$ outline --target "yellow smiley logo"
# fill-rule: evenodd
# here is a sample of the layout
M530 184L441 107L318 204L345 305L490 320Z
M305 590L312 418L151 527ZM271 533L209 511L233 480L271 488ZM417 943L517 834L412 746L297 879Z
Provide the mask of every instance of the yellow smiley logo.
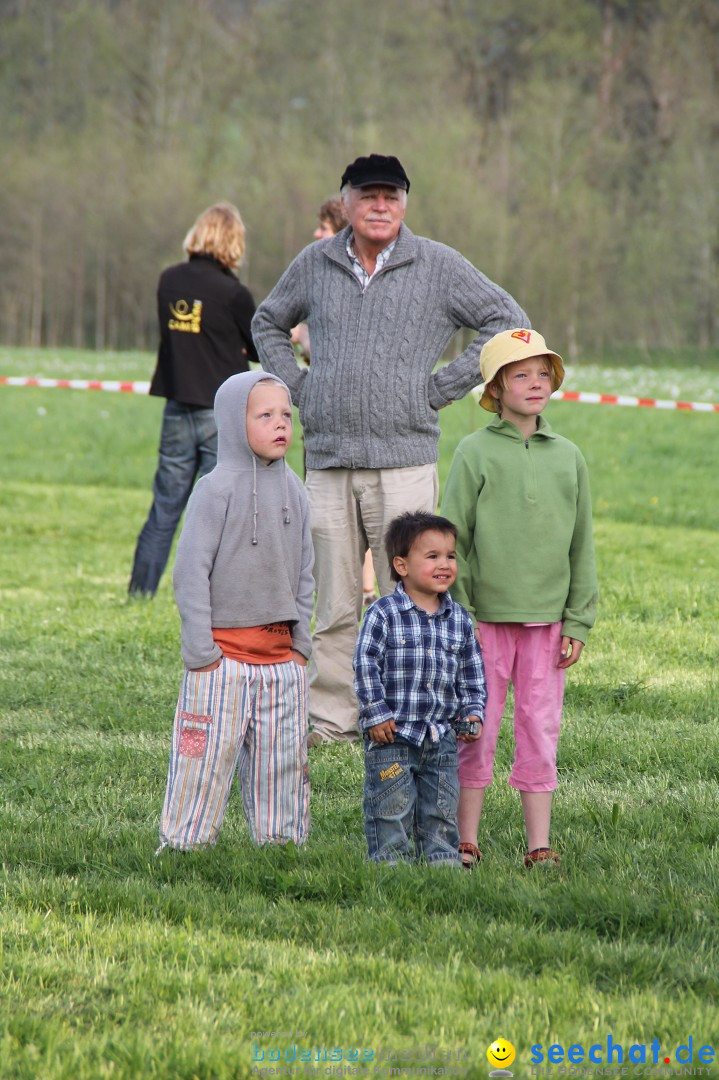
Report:
M493 1066L502 1068L511 1065L515 1058L515 1050L512 1044L505 1039L499 1038L490 1045L487 1050L487 1057L489 1062Z

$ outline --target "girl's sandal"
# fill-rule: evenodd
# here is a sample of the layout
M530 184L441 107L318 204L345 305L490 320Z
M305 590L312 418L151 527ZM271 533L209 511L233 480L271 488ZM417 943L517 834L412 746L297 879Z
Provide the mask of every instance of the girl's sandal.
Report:
M461 842L458 849L462 859L462 867L467 870L472 870L476 864L480 862L482 858L482 854L479 848L474 844L470 842Z
M531 868L537 863L558 865L560 860L559 854L548 847L542 847L533 850L527 853L524 858L524 867Z

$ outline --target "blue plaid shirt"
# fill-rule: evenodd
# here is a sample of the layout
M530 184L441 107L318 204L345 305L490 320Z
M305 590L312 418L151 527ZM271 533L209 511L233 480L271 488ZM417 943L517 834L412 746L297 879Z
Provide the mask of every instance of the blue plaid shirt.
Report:
M455 720L477 715L482 720L487 696L483 662L470 615L445 592L436 612L430 613L414 604L399 582L393 595L382 597L368 608L361 628L354 655L355 689L360 705L359 722L361 731L393 719L400 737L420 747L428 733L432 742L437 742Z

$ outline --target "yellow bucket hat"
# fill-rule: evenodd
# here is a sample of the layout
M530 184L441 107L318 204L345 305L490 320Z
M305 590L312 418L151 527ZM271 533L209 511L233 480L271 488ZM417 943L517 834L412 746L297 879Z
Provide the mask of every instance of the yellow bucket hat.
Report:
M480 371L485 387L479 404L488 411L497 412L497 403L486 388L502 367L517 361L538 356L545 356L550 360L552 368L552 391L556 391L562 383L565 373L562 359L560 355L547 348L544 338L538 331L521 328L499 332L483 346L480 356Z

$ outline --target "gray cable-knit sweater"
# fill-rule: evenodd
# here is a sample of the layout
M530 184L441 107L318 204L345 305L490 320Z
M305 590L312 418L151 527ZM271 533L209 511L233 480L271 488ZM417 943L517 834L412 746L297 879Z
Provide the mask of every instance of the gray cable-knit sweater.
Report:
M256 312L251 329L263 368L279 376L289 386L303 426L308 468L391 468L427 464L437 461L439 430L437 409L463 396L480 381L479 356L483 344L497 332L514 327L530 327L527 316L511 297L452 248L414 234L403 224L392 256L364 291L352 270L346 248L349 226L332 238L311 244L300 253ZM432 374L449 340L462 326L478 330L477 338L453 361ZM302 320L308 324L312 350L310 368L299 368L289 338L289 330Z

